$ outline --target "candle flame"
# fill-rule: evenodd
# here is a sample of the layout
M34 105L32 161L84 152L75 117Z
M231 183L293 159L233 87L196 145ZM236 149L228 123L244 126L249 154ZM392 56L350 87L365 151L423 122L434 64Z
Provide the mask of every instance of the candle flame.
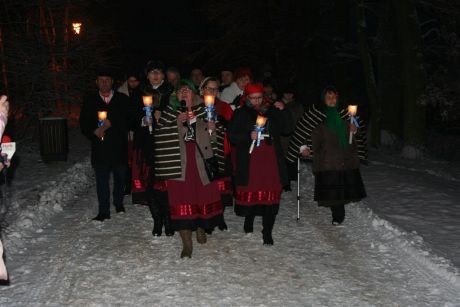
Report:
M261 127L265 126L267 119L266 117L260 115L257 117L256 124L257 126Z
M204 97L204 101L206 106L210 106L214 105L215 101L215 96L211 95L205 95Z
M151 96L143 96L143 102L144 106L148 107L152 106L153 102L153 97Z
M356 115L358 106L356 105L349 105L348 107L348 111L349 115L354 116Z
M107 112L105 111L98 111L98 118L100 121L108 119L107 118Z

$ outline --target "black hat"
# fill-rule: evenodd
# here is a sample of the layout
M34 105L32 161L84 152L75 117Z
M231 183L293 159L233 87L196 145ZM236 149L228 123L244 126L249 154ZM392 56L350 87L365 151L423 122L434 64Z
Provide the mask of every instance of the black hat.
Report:
M165 65L160 61L154 60L154 61L152 60L147 63L144 71L146 76L148 73L154 70L159 70L164 73L165 69Z

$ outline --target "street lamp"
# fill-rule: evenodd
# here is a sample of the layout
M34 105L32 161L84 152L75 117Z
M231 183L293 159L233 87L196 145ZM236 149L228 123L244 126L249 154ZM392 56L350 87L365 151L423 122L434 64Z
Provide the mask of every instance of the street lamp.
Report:
M77 22L73 22L75 23L72 23L73 30L75 34L79 35L81 31L82 23Z

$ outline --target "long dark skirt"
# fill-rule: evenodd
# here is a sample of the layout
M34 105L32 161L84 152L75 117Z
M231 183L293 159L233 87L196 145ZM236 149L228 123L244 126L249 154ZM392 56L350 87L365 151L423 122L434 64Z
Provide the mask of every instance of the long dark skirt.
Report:
M233 206L233 196L232 181L231 177L226 177L216 180L220 194L221 194L221 198L223 206Z
M249 180L247 186L237 186L235 196L235 213L239 216L249 216L254 215L258 216L271 215L275 215L278 213L282 187L280 181L275 147L262 142L260 147L255 147L250 157L249 168Z
M366 193L359 168L350 170L314 172L315 180L314 200L317 201L319 206L333 206L358 201L366 197Z
M133 204L137 204L148 205L148 196L147 190L149 183L149 174L150 168L147 164L143 153L141 149L135 149L133 152L131 167L132 173L131 171L132 188L131 192L132 196L132 200Z
M191 143L186 143L186 149L187 159L185 177L185 181L173 180L167 180L167 186L172 226L174 230L196 230L198 227L206 229L212 229L220 224L223 218L223 207L219 190L216 180L207 185L202 184L196 161L195 144Z

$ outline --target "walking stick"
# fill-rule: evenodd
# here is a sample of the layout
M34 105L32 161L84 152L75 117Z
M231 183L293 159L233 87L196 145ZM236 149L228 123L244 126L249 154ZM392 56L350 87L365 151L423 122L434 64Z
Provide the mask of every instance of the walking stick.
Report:
M300 156L297 160L297 221L301 220L300 219Z

